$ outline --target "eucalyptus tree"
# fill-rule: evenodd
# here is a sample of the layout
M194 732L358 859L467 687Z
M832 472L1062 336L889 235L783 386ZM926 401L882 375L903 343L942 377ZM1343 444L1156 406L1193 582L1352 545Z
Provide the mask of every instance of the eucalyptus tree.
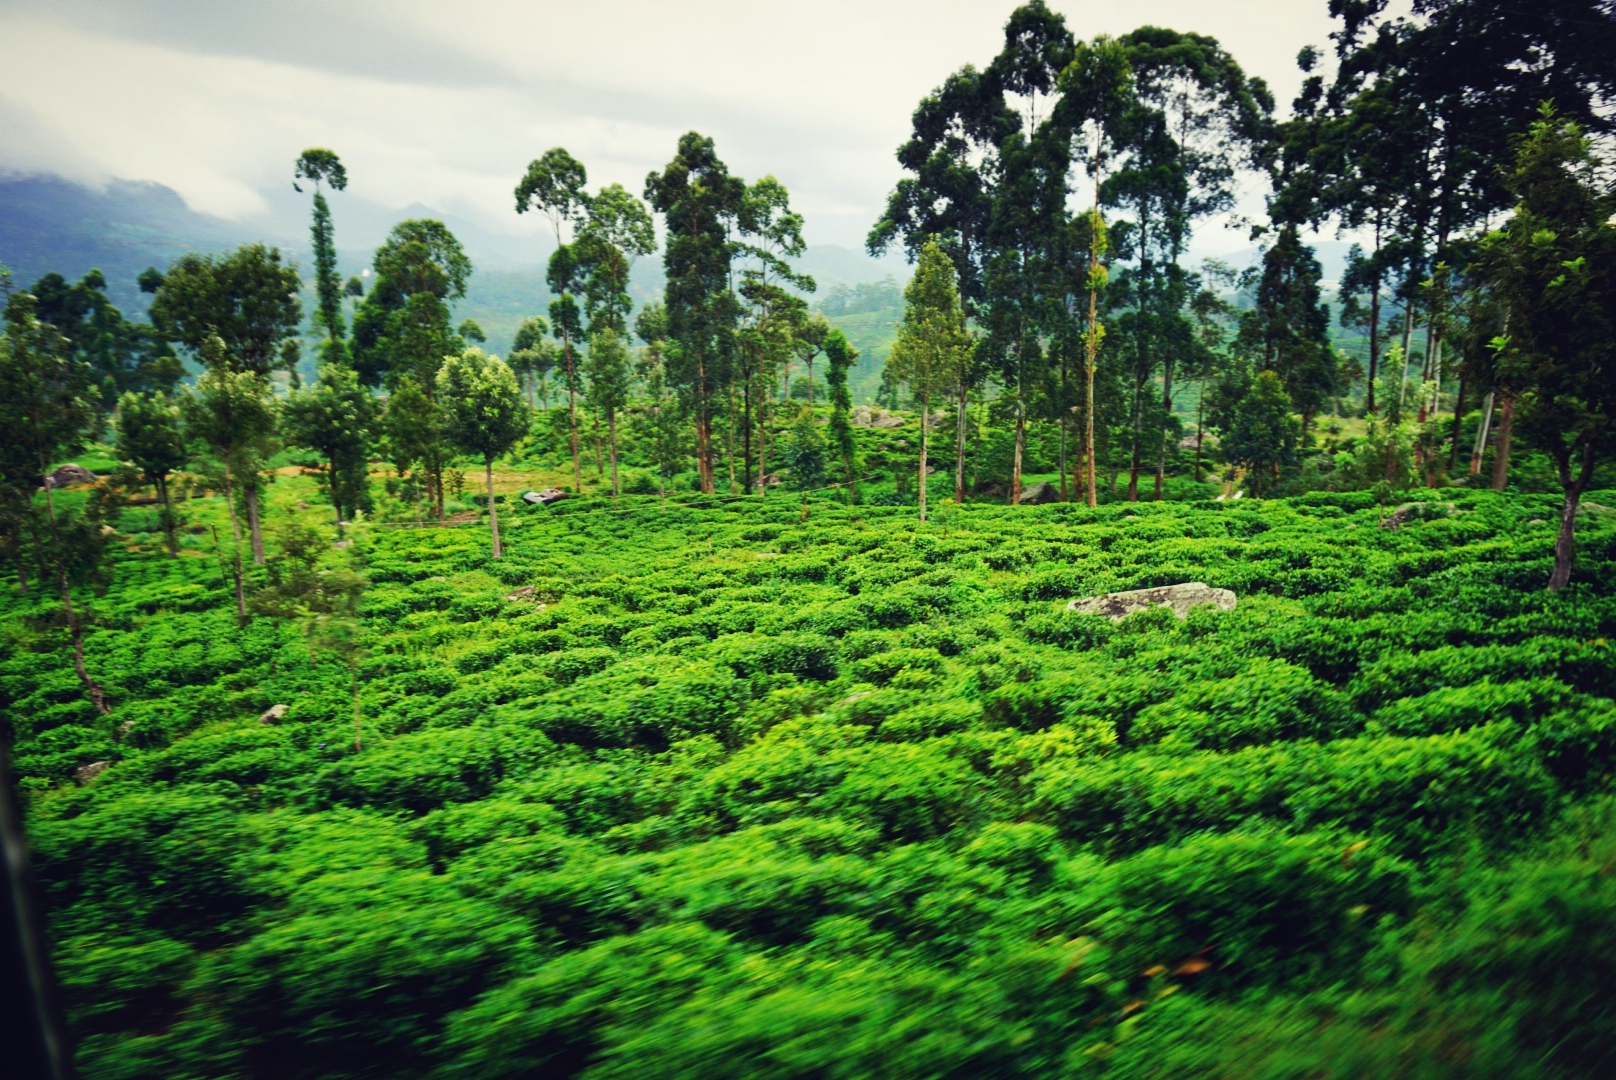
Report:
M881 216L866 237L866 249L876 258L900 242L913 262L928 239L941 243L955 265L963 306L971 316L985 297L986 233L991 215L995 149L1005 136L1021 127L1020 119L1005 106L996 75L968 65L952 75L919 103L911 119L911 135L895 156L908 175L897 183Z
M523 319L515 334L508 363L527 387L531 406L548 409L547 394L547 376L555 366L558 354L548 340L549 326L542 317L534 316Z
M459 350L464 344L451 325L450 303L463 297L473 268L459 241L443 222L433 219L411 219L396 224L374 256L375 282L354 313L353 362L364 383L392 388L405 376L412 378L431 396L436 371L443 357Z
M378 412L375 399L360 382L356 372L346 365L328 362L321 367L315 386L290 392L282 407L285 434L292 444L315 451L324 458L328 492L339 531L343 523L369 504L368 479L369 451L374 437Z
M379 432L385 444L389 461L431 507L439 522L445 520L445 506L443 476L453 456L453 449L447 439L445 409L435 398L436 387L431 395L413 376L406 375L397 380L388 398L385 411L379 422Z
M185 441L180 410L168 397L154 393L127 392L119 400L115 421L116 451L120 459L134 465L155 491L160 511L160 518L170 556L177 556L176 518L169 483L170 476L188 463L190 457Z
M1259 369L1273 371L1281 381L1289 400L1301 414L1303 433L1340 387L1339 357L1330 342L1328 332L1329 312L1322 300L1320 285L1321 267L1311 248L1302 242L1297 224L1284 223L1265 250L1251 308L1242 314L1239 340L1258 360Z
M555 146L531 162L514 192L517 214L536 211L549 219L556 247L547 265L546 281L555 297L549 308L551 329L562 346L561 358L568 392L569 441L576 490L581 490L581 468L578 443L577 405L578 385L575 345L585 333L576 294L585 278L585 265L569 244L574 230L586 221L590 203L587 191L587 169L563 148Z
M803 218L791 209L788 190L770 175L747 187L736 227L744 239L734 250L743 259L737 292L745 304L747 317L735 335L742 398L743 490L753 491L753 447L756 433L758 495L766 495L767 451L772 388L783 369L788 379L790 362L811 331L806 302L799 293L815 291L815 280L794 270L786 259L801 257L806 247L802 234Z
M1410 359L1422 285L1438 263L1456 263L1452 243L1511 205L1507 183L1510 139L1533 123L1540 103L1549 101L1592 134L1608 136L1616 127L1610 107L1616 100L1616 68L1608 60L1616 39L1616 12L1606 0L1558 0L1553 4L1521 5L1510 0L1416 0L1410 11L1393 10L1385 0L1332 6L1342 25L1334 34L1339 64L1321 110L1327 137L1320 142L1337 152L1320 156L1319 169L1327 175L1328 208L1348 227L1371 223L1391 238L1401 272L1397 290L1403 308L1402 351ZM1423 374L1428 377L1439 372L1442 347L1441 312L1428 310Z
M847 340L842 330L833 327L826 335L823 347L827 358L830 413L827 425L827 442L842 468L843 481L847 484L849 502L854 504L858 501L855 443L850 420L851 400L846 375L858 358L859 352ZM956 474L956 501L963 503L963 471Z
M88 364L96 392L94 399L100 411L111 410L123 392L143 390L170 391L184 374L183 366L162 334L150 323L131 323L107 296L107 280L100 270L92 269L73 284L55 271L43 275L27 291L33 299L33 317L62 333L74 358Z
M447 358L437 375L438 396L446 405L447 433L451 442L464 452L482 458L485 468L485 488L489 513L493 559L503 557L492 477L492 460L510 450L528 431L530 414L523 403L514 372L502 361L473 348Z
M202 353L206 368L193 386L187 386L179 399L188 437L207 446L220 462L225 496L233 537L232 558L238 620L247 621L241 554L242 530L234 499L234 486L249 476L255 479L265 454L266 444L276 427L276 405L266 376L254 371L236 369L225 361L226 347L222 338L214 337L203 342ZM249 527L256 528L256 503L249 501ZM254 545L254 554L261 562L261 547Z
M665 218L665 299L669 338L667 360L669 380L687 401L694 422L698 473L703 494L714 493L713 422L733 374L734 332L740 306L730 282L737 242L733 237L746 197L746 186L717 156L712 138L691 131L680 138L675 156L662 171L647 175L645 200Z
M1135 210L1133 237L1135 261L1128 275L1139 339L1131 350L1145 361L1147 380L1159 368L1162 394L1159 411L1140 402L1133 411L1138 419L1154 413L1154 497L1161 498L1175 367L1195 339L1185 307L1193 290L1181 262L1195 222L1234 208L1236 176L1242 167L1261 167L1269 144L1273 98L1262 79L1250 78L1214 38L1146 25L1118 39L1127 53L1134 84L1133 100L1121 117L1126 139L1122 167L1111 180L1110 198ZM1136 487L1137 463L1130 470L1130 492ZM1140 430L1135 445L1152 437Z
M1092 185L1092 200L1084 237L1088 260L1079 289L1086 294L1087 310L1083 325L1084 385L1084 421L1082 453L1084 462L1087 505L1097 506L1095 455L1096 378L1106 328L1100 319L1102 295L1106 292L1112 246L1102 208L1107 167L1120 151L1123 118L1130 111L1133 94L1133 77L1126 50L1114 39L1103 35L1087 43L1077 43L1071 64L1061 73L1056 117L1078 146L1077 154Z
M58 329L34 316L32 294L12 293L6 308L4 333L0 335L0 433L0 456L8 515L29 539L40 570L55 578L60 594L62 615L72 643L75 673L98 714L110 713L102 687L89 673L85 663L82 621L73 601L73 587L91 581L100 569L105 540L94 516L94 500L87 510L74 513L57 509L50 485L45 485L45 515L41 518L34 505L34 492L55 461L82 448L86 431L95 416L89 364L74 357L71 344Z
M922 248L919 264L905 291L906 307L887 364L894 377L908 383L920 406L920 450L918 467L919 521L926 521L928 453L929 403L936 394L948 392L958 384L970 359L973 346L958 293L953 266L941 246L932 241Z
M473 267L457 238L441 220L411 219L396 224L374 256L375 281L355 312L352 355L361 384L386 386L391 398L385 425L397 468L418 471L425 484L425 493L442 521L445 506L444 473L451 455L442 435L444 421L436 393L436 374L444 357L461 351L465 341L452 329L450 303L464 296Z
M655 252L656 240L653 220L644 202L617 183L605 187L588 200L586 216L579 230L576 245L583 274L584 305L591 334L598 329L610 329L621 337L628 333L627 319L632 310L632 299L628 292L630 274L636 259Z
M293 368L297 357L295 336L301 320L301 281L295 266L284 265L277 249L249 243L225 255L186 254L174 262L156 284L150 312L154 324L168 339L184 346L209 372L252 375L263 394L269 394L269 377L275 370ZM265 560L260 507L260 468L267 457L269 430L254 430L232 437L234 481L239 487L246 515L253 562L262 565Z
M217 340L219 361L234 371L245 371L267 377L276 370L288 368L296 355L289 347L301 321L301 280L294 265L283 264L279 250L259 244L246 244L223 255L188 253L175 260L164 275L149 270L144 282L154 293L149 312L155 326L168 340L184 347L194 359L207 363L203 346Z
M342 359L336 353L344 336L342 309L343 284L338 271L332 217L322 187L328 183L335 192L345 190L347 183L346 171L337 154L329 149L309 148L301 154L294 166L294 189L301 193L302 189L295 179L307 180L313 184L311 237L315 268L315 285L317 300L316 320L326 331L325 349L328 361Z
M1518 420L1526 436L1553 459L1564 496L1548 589L1555 592L1567 586L1574 566L1576 517L1580 501L1599 463L1616 450L1616 191L1608 167L1583 128L1545 106L1520 146L1506 184L1518 201L1507 223L1483 241L1483 267L1505 318L1505 332L1492 343L1500 364L1523 390L1518 405Z
M680 413L679 402L667 379L665 356L668 330L665 308L659 302L643 306L635 321L635 333L644 344L636 366L644 380L647 398L642 414L641 428L648 446L649 457L658 472L661 500L665 507L668 481L684 466L687 454L684 420Z
M631 377L627 345L623 337L609 324L593 329L586 364L589 382L587 393L591 407L606 420L608 448L614 501L620 494L619 457L617 417L629 400Z

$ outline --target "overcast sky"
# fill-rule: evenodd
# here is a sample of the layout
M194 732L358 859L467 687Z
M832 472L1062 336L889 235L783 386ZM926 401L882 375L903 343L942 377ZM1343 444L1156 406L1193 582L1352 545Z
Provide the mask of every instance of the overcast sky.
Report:
M985 64L997 52L1010 4L971 0L820 0L814 3L725 0L454 0L0 0L0 171L53 173L92 183L113 177L166 183L202 213L247 220L267 213L266 192L289 190L292 161L305 146L331 146L347 163L351 194L391 208L421 203L468 217L493 230L525 234L541 224L513 213L511 191L531 157L562 145L587 165L592 186L617 181L639 194L647 172L667 162L681 133L693 129L712 136L732 171L750 180L770 172L786 184L807 220L807 240L857 248L900 172L893 157L917 100L964 63ZM1270 81L1284 111L1299 84L1295 55L1304 44L1327 45L1326 0L1050 0L1079 38L1152 24L1215 35L1246 68ZM1202 252L1244 247L1242 235L1199 236Z

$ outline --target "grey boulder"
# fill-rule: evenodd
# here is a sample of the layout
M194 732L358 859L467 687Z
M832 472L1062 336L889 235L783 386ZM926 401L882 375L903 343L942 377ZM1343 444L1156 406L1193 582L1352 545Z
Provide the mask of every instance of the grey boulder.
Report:
M1212 605L1223 611L1233 610L1237 603L1236 594L1229 590L1209 587L1203 583L1192 582L1170 586L1124 591L1077 599L1070 602L1065 610L1076 613L1099 614L1117 620L1136 612L1162 606L1170 608L1181 621L1193 607Z
M72 485L97 482L97 477L93 472L75 463L70 463L58 467L45 477L45 487L56 489Z

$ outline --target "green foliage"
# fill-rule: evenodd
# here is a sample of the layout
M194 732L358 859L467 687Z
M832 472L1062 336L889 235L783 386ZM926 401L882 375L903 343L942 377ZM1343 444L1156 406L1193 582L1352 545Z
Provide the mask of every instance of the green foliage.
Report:
M1527 1076L1599 1076L1610 894L1598 869L1615 835L1601 806L1616 764L1609 583L1616 533L1603 516L1584 523L1585 568L1559 595L1537 591L1549 536L1530 522L1552 499L1461 492L1450 512L1383 529L1374 496L1345 493L1250 505L964 508L922 533L897 509L750 500L698 511L625 495L617 514L569 500L523 520L500 564L457 531L355 529L369 590L346 592L347 558L311 529L282 533L257 602L269 618L235 627L226 582L203 560L124 555L85 646L118 710L104 721L81 698L66 640L36 633L37 609L13 600L14 648L0 674L83 1067L89 1075L231 1075L272 1060L310 1076L508 1075L527 1068L567 1075L930 1075L939 1064L1018 1077L1078 1067L1148 1077L1160 1059L1366 1076L1431 1054L1436 1031ZM1068 597L1185 580L1235 589L1239 606L1108 619L1065 612ZM351 649L320 636L348 619Z

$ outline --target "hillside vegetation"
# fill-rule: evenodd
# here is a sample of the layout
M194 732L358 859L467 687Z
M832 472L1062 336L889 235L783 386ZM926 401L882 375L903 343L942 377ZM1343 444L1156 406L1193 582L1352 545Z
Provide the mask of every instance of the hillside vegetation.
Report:
M167 556L132 516L85 647L114 711L101 719L83 697L50 605L10 598L4 699L83 1069L93 1077L480 1077L1389 1076L1608 1076L1616 1007L1609 779L1615 758L1616 515L1590 507L1571 586L1546 594L1557 498L1433 492L1399 529L1366 492L1244 503L950 508L920 527L909 509L758 497L658 507L657 498L585 499L505 514L506 557L494 563L480 529L351 527L349 548L307 542L315 509L275 537L250 624L238 626L220 562ZM1116 621L1064 611L1069 597L1194 580L1237 592L1235 610L1150 611ZM366 577L360 632L345 651L295 606L355 570Z

